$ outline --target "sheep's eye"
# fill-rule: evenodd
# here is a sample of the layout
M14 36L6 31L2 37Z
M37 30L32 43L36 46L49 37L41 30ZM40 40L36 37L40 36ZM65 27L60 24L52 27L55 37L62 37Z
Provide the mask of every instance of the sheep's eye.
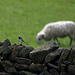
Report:
M41 38L37 39L40 40L41 40Z

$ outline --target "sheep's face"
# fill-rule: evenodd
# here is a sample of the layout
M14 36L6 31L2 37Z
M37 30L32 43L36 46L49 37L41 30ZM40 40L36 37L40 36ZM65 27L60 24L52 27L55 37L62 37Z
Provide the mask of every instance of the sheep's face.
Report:
M44 35L37 35L36 38L37 39L37 43L41 43L42 39L43 39Z

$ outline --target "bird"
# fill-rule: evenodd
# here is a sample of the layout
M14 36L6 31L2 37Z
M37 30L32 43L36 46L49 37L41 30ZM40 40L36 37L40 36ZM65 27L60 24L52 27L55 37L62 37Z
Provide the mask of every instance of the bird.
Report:
M23 42L27 45L28 45L22 38L19 34L18 37L18 38L21 43Z

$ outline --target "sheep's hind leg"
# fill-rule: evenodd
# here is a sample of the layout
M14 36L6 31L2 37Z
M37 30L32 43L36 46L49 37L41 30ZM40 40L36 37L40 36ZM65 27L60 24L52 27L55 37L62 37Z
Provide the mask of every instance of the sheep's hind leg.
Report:
M74 39L74 43L75 45L75 41Z
M70 47L72 44L72 38L70 38Z

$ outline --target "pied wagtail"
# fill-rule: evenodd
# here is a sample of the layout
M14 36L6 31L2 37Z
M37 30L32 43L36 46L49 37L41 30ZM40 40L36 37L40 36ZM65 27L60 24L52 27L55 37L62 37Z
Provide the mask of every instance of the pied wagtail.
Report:
M20 42L22 43L23 41L27 46L28 44L21 38L20 34L18 37Z

